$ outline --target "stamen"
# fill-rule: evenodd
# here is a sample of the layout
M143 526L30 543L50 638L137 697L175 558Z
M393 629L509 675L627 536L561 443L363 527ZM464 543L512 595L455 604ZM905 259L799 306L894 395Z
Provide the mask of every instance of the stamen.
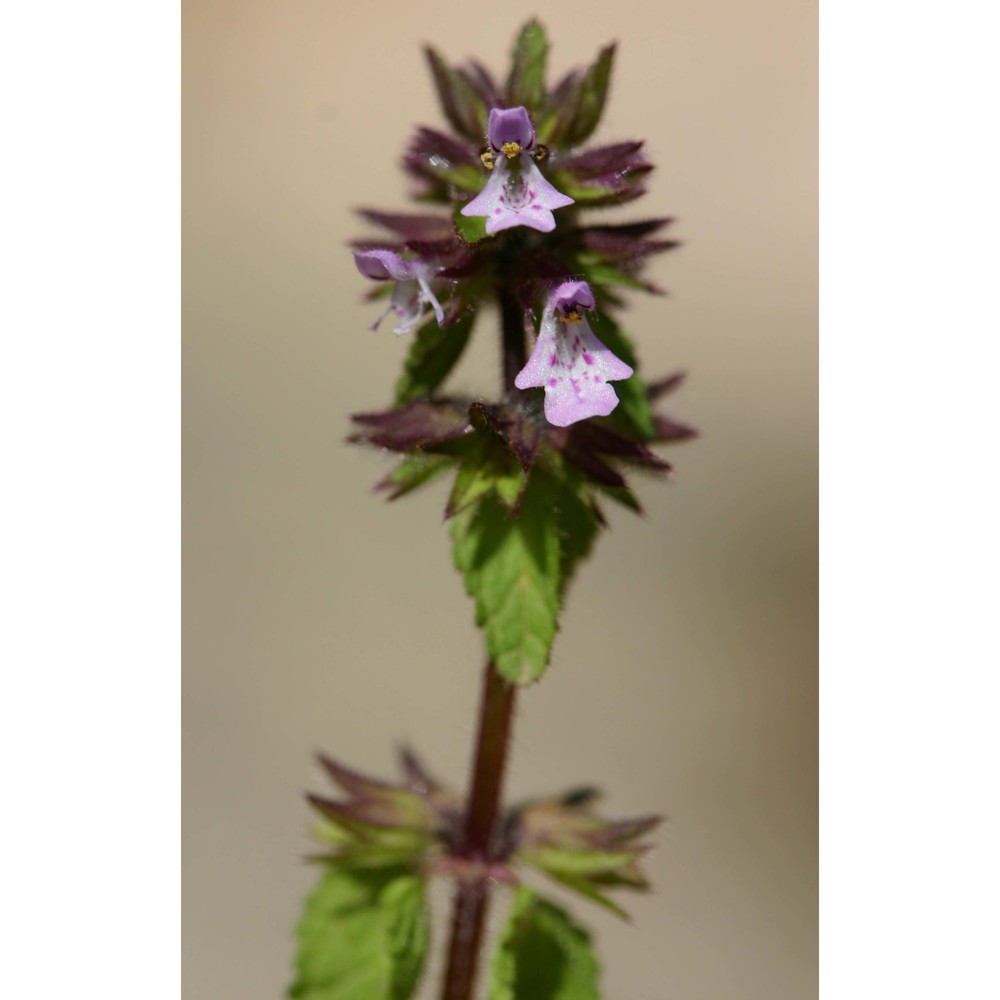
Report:
M582 322L583 318L580 312L576 308L572 308L564 314L564 321L571 324Z
M501 150L508 159L512 159L516 156L520 154L522 147L518 142L514 141L503 143Z
M481 161L484 167L489 170L493 170L495 158L493 151L487 150L481 154Z

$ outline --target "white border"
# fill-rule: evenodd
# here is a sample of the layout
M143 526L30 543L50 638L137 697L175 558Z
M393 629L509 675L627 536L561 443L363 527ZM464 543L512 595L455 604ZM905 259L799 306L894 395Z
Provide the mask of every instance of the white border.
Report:
M822 907L822 988L825 998L991 997L1000 994L996 959L998 878L997 769L997 510L996 444L998 205L996 6L989 3L879 3L838 0L822 9ZM62 3L14 7L5 16L0 63L5 104L2 339L4 656L2 713L4 942L3 995L178 995L179 308L179 21L176 6Z
M0 86L4 95L0 243L3 247L2 341L3 513L3 685L0 731L3 767L3 951L0 996L178 997L179 993L179 218L179 8L173 4L65 3L7 5L0 34Z
M997 489L998 279L998 18L996 4L837 1L821 8L821 462L821 986L824 999L1000 997L998 966L998 696Z

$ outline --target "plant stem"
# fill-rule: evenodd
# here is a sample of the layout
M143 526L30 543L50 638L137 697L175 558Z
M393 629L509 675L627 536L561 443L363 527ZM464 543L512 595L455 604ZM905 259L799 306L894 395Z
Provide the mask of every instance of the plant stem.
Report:
M515 389L514 380L516 376L524 366L526 361L526 343L525 314L516 297L510 290L502 286L499 298L502 327L502 350L504 391L511 394Z
M447 963L441 1000L471 1000L488 903L489 885L484 868L494 857L497 845L495 836L500 809L502 782L509 744L517 688L503 681L489 661L485 667L480 707L479 723L461 853L464 858L482 863L484 874L460 881L455 896Z
M497 822L500 815L502 783L509 745L517 688L503 680L497 673L492 662L487 662L484 671L479 720L460 854L466 860L479 863L481 874L460 880L454 898L450 939L441 1000L472 1000L478 962L488 904L490 883L485 873L487 864L495 859ZM502 373L505 393L514 392L514 379L526 362L525 314L509 284L501 278L499 298L502 329Z

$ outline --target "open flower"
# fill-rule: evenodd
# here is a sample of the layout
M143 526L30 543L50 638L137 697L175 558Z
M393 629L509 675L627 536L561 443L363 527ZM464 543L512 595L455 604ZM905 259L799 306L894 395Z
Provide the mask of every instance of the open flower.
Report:
M482 155L483 163L492 171L484 190L461 209L461 215L486 217L486 233L491 234L517 226L526 226L542 232L549 232L556 228L552 210L574 204L575 200L559 192L543 177L533 158L535 151L535 134L526 107L508 109L493 108L490 112L488 126L489 150Z
M420 323L429 304L434 310L439 326L444 323L444 312L430 286L436 270L433 264L419 259L407 261L393 251L376 249L365 251L356 251L354 255L357 268L362 275L377 281L392 280L396 282L389 306L371 327L374 331L391 311L400 319L393 331L398 334L406 333Z
M536 344L531 357L515 379L516 388L545 387L545 416L552 425L564 427L591 416L607 416L618 404L618 396L607 381L628 379L634 370L614 355L594 335L582 310L594 308L595 301L589 285L582 281L567 281L558 286L551 295L544 311Z

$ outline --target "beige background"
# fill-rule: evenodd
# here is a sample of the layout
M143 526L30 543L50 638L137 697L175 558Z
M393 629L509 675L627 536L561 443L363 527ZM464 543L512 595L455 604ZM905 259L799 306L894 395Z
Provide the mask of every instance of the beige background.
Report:
M407 343L366 329L373 317L344 244L364 229L351 216L352 205L404 207L407 185L396 164L414 123L439 123L417 43L431 39L453 59L474 54L502 67L515 27L536 11L550 27L557 71L588 58L609 38L622 41L610 108L598 140L644 137L658 166L648 198L613 215L620 219L672 214L685 247L652 267L671 298L636 297L627 321L649 373L684 367L693 376L670 410L703 428L703 439L674 449L675 482L639 484L649 516L643 521L620 512L572 591L549 675L522 698L509 783L512 795L539 793L587 780L606 786L612 815L662 810L672 819L649 866L658 894L632 901L632 928L582 902L576 911L598 934L608 996L620 1000L796 1000L815 996L817 951L816 556L816 13L812 2L676 0L659 8L634 2L355 3L190 1L184 11L185 980L187 1000L273 998L288 985L295 915L313 873L299 862L309 846L303 789L323 787L309 754L319 747L377 773L390 771L394 740L409 738L449 782L464 785L482 649L440 525L444 488L390 506L369 495L381 461L343 446L347 413L385 403ZM488 393L496 382L492 330L486 322L457 382Z

